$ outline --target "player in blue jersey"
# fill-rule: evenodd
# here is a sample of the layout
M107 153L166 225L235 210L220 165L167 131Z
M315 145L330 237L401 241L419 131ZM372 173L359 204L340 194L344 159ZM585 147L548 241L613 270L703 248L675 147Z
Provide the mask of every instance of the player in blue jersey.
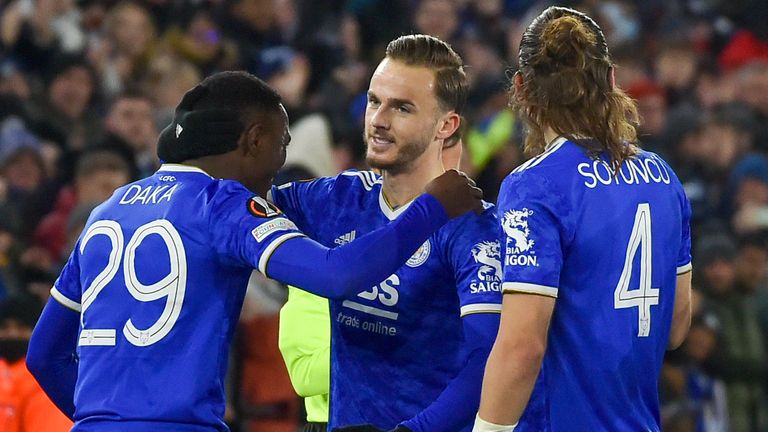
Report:
M636 107L614 83L612 64L601 28L586 15L566 8L551 7L536 18L523 35L519 55L520 70L514 76L514 102L529 128L525 150L536 156L517 168L503 182L498 202L504 262L503 286L504 298L500 331L486 368L481 405L474 431L509 431L521 420L515 431L660 431L660 419L657 384L665 350L680 345L690 325L690 206L677 177L660 157L635 146Z
M330 302L331 334L330 429L345 431L411 430L415 432L470 431L478 405L483 368L497 331L501 299L498 224L493 206L489 204L482 216L466 215L441 228L401 268L373 284L360 285L354 296ZM349 171L332 178L286 184L272 189L273 200L304 232L328 247L338 246L384 225L406 211L425 184L445 171L440 157L444 146L455 144L467 90L461 59L446 43L426 35L409 35L392 41L370 82L366 112L365 134L368 164L380 170L381 177L369 171ZM362 259L351 261L350 266L362 265Z
M216 74L186 94L174 124L164 132L158 155L167 162L154 175L117 189L113 196L93 211L66 265L51 291L52 296L32 336L27 364L48 394L75 422L74 431L224 431L224 377L231 338L243 300L247 281L254 268L269 276L327 297L353 296L360 284L375 284L402 265L427 238L451 218L473 208L483 210L478 193L470 182L454 171L428 184L410 210L392 223L346 246L331 250L307 238L277 208L264 199L274 175L284 162L288 141L287 116L278 95L262 81L242 71ZM191 120L195 113L210 114L218 127L200 126ZM361 265L347 265L358 258Z

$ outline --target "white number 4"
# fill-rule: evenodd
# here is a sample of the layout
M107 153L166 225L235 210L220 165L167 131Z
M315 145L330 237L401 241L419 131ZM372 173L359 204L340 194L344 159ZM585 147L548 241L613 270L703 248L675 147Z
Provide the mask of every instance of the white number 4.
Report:
M638 206L631 235L628 243L624 265L619 281L614 292L614 305L615 309L638 307L638 337L648 337L650 333L651 321L651 306L659 305L659 288L651 288L652 260L651 215L649 203L642 203ZM633 262L639 248L641 252L639 289L630 290L630 282L633 271Z

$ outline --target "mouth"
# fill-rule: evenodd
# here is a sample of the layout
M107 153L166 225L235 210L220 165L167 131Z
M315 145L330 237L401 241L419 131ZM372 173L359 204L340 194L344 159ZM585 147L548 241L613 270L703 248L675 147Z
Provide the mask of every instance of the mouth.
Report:
M395 143L394 139L378 135L369 135L369 145L375 149L384 149L394 145Z

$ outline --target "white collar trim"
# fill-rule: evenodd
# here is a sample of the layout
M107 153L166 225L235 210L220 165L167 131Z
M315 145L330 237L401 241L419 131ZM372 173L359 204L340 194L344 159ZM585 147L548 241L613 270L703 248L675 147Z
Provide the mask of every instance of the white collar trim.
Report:
M567 141L567 137L559 136L556 138L545 147L545 151L546 151L556 146L560 146L562 144Z
M162 171L167 172L189 172L200 173L212 178L212 176L203 170L197 167L187 165L171 163L166 163L161 165L161 166L158 170L158 172Z
M392 209L386 199L383 192L383 186L379 192L379 202L380 208L382 212L390 221L394 220L402 214L410 205L413 200L406 203L396 209Z

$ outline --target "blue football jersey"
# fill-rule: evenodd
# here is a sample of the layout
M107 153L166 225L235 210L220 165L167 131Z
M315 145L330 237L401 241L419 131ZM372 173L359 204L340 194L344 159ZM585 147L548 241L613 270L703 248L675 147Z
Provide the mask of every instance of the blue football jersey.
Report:
M658 155L643 151L634 159L626 161L615 177L605 155L593 159L578 144L559 138L541 155L520 166L504 180L498 200L498 212L503 233L503 291L539 294L557 298L549 330L548 345L538 382L520 425L520 431L660 431L657 381L668 341L674 305L677 275L690 270L690 207L680 183L671 169Z
M61 303L82 313L78 345L79 367L75 395L75 431L228 431L222 419L225 407L224 380L230 342L240 311L249 277L254 268L264 271L271 253L285 240L303 235L277 209L236 181L215 179L197 168L166 164L152 176L120 188L105 202L93 211L73 252L52 290L52 296Z
M465 360L460 353L463 340L462 316L474 313L499 313L501 299L500 284L501 268L497 221L494 208L489 204L481 215L468 214L450 221L418 249L402 268L374 287L360 287L360 292L353 298L330 302L331 330L331 377L329 422L331 427L368 423L388 430L419 413L431 404L460 370ZM392 210L382 192L382 180L371 172L348 171L332 178L286 184L272 189L274 202L309 236L328 247L341 245L384 225L404 211L408 205ZM470 421L462 431L472 430Z

